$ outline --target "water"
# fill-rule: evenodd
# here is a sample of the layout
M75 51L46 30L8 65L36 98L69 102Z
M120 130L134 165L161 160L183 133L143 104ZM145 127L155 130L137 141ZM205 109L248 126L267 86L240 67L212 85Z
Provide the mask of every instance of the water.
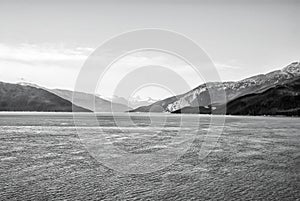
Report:
M299 118L271 117L227 117L223 134L218 138L218 142L215 147L211 147L211 152L205 159L199 159L197 152L201 147L203 141L201 137L207 131L211 116L188 115L183 130L190 132L194 131L196 126L200 121L200 138L194 141L190 149L181 157L171 165L157 171L144 174L122 174L105 166L91 156L78 137L71 114L64 113L0 113L0 200L126 200L263 200L296 200L300 198L300 125ZM163 143L173 137L180 125L180 115L154 115L151 122L149 118L143 114L133 114L133 121L137 127L132 127L130 123L122 122L122 114L118 115L123 128L136 135L123 137L121 133L116 131L116 126L110 114L102 114L97 117L101 125L117 146L126 151L136 154L156 151L164 148ZM84 121L79 129L89 132L93 132L94 128ZM162 131L155 137L150 135L155 129Z

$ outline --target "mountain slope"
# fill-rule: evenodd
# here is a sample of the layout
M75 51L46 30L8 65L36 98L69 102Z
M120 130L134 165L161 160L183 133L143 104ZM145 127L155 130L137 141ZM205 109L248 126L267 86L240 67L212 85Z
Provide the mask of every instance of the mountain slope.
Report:
M300 116L300 78L296 78L296 79L283 84L281 84L266 90L266 91L258 93L249 94L231 101L227 105L227 114L236 115L287 115Z
M282 69L265 74L258 75L235 82L212 82L205 84L203 84L192 90L184 94L180 95L176 97L171 97L161 101L156 102L150 105L137 108L130 112L148 112L154 108L160 108L155 111L158 112L173 112L178 110L182 108L191 107L195 107L213 105L221 105L227 103L223 101L211 103L210 94L217 98L220 94L220 90L225 90L226 94L227 101L233 100L244 95L260 91L263 91L276 85L299 76L300 76L300 62L294 62Z
M16 84L12 84L0 82L0 111L44 111L67 112L72 112L72 103L62 98L43 89L29 86L24 86ZM74 111L79 112L89 112L89 110L79 107L75 105L74 107Z
M90 104L95 98L95 112L112 112L110 111L119 112L123 112L129 110L133 108L128 107L125 105L117 103L113 103L109 101L93 95L91 94L80 92L76 92L75 99L73 100L73 91L58 89L46 89L49 91L69 101L73 101L75 102L73 103L81 107L86 108L93 111L94 110L94 106Z
M296 116L300 116L300 77L288 80L281 84L278 84L270 88L254 93L245 95L228 102L226 105L226 114L235 115L279 115ZM187 107L174 111L173 113L194 113L211 114L211 108L204 109L201 105L201 107ZM214 111L215 114L221 113L220 110L224 109L224 105L216 108Z
M129 107L128 107L124 104L118 103L114 103L110 101L104 99L96 95L95 96L91 94L82 92L76 92L75 100L73 100L73 91L62 89L51 89L45 88L35 84L23 82L20 83L20 85L27 86L31 86L36 88L40 88L50 92L62 98L74 103L74 104L84 108L86 108L92 111L99 112L112 112L112 110L115 112L122 112L127 111L133 109ZM94 110L94 106L89 103L93 103L95 99L95 108Z

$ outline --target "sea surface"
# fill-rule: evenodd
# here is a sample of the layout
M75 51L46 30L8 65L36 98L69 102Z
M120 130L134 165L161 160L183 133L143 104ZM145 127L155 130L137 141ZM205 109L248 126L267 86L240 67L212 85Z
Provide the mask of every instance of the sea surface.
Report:
M161 151L167 146L169 141L180 128L184 132L197 132L197 138L193 142L188 150L181 155L176 161L159 170L142 174L128 174L117 171L92 156L78 134L78 130L88 133L95 131L96 127L89 124L89 114L82 114L83 121L76 124L77 130L71 113L0 113L0 200L281 200L300 200L300 119L285 117L257 117L227 116L223 128L223 133L215 138L217 143L210 147L209 154L203 158L199 158L198 153L203 143L211 121L211 115L190 115L186 116L166 114L130 114L131 123L122 113L113 115L108 113L98 114L97 119L103 133L111 137L112 144L125 151L136 154ZM122 133L117 131L118 128L128 131L125 138ZM115 123L117 117L119 124Z

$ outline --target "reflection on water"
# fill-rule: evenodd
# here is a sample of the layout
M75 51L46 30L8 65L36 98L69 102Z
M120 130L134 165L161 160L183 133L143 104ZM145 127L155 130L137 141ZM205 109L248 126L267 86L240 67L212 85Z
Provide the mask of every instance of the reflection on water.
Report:
M179 160L163 169L155 172L139 175L128 175L118 173L106 167L91 157L78 137L71 113L0 113L0 196L2 200L11 199L22 200L26 199L81 200L92 199L113 200L122 199L185 200L189 199L200 200L232 199L273 200L295 200L300 197L299 183L300 149L300 124L298 118L270 117L227 117L223 133L218 140L217 146L211 148L211 152L204 160L199 159L197 152L200 148L202 143L201 135L204 135L209 127L210 115L189 115L184 117L184 125L180 124L181 115L162 115L132 114L131 122L122 122L123 113L116 116L123 126L117 128L113 117L109 114L99 114L97 118L104 132L109 136L111 142L122 150L136 154L154 152L165 149L180 128L187 132L193 132L200 129L199 138L195 140L190 148ZM88 114L83 114L84 120L79 128L88 132L94 132L99 128L90 126L88 122Z

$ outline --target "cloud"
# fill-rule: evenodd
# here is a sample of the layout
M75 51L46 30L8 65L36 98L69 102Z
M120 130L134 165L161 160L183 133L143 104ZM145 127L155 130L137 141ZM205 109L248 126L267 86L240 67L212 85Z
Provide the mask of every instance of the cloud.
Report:
M145 51L136 52L132 53L121 58L111 65L107 70L102 78L99 83L97 92L108 97L112 97L114 91L123 78L127 76L132 72L142 67L148 67L145 69L150 69L154 66L159 66L163 67L172 71L185 80L191 89L199 85L203 80L195 71L192 67L180 58L170 54L163 52L151 50L143 50ZM147 90L148 96L151 97L156 97L157 94L153 91ZM159 75L149 74L140 74L140 76L145 76L149 77L153 76L156 77ZM166 74L165 78L171 79L170 75ZM178 86L179 89L182 86ZM131 82L127 84L132 84ZM134 82L134 79L131 81ZM181 91L182 93L185 91Z
M45 44L41 45L29 44L25 43L15 46L3 44L0 43L0 59L3 60L29 64L48 63L65 62L67 63L79 61L84 61L87 57L93 50L92 48L82 47L78 47L73 49L69 48L66 48L62 45L53 45Z
M94 49L87 47L83 47L67 48L63 45L57 44L31 44L25 43L17 45L9 45L0 43L0 80L8 82L17 82L21 81L20 79L30 80L30 81L43 86L52 88L54 87L67 88L72 89L78 73L84 62Z
M232 70L241 69L241 67L235 65L231 65L222 63L214 63L217 69L221 70L225 70L232 69Z

